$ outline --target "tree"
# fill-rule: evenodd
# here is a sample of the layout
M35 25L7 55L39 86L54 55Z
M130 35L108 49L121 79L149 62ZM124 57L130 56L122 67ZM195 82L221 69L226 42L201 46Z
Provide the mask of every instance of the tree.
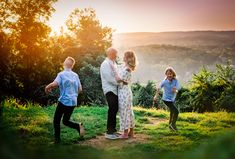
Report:
M104 59L105 52L107 48L111 46L112 40L112 34L113 30L108 27L103 27L99 21L96 16L95 10L91 8L87 8L83 9L75 9L70 15L66 23L67 27L70 32L66 38L70 45L64 50L64 55L74 57L76 61L76 64L73 71L78 72L81 79L81 83L83 84L83 93L82 97L80 97L79 101L85 104L91 104L93 103L104 104L105 102L102 90L101 83L99 68L101 63Z
M75 45L82 48L83 52L86 54L91 54L94 58L94 56L97 57L98 55L96 54L103 54L107 48L111 46L112 40L112 34L113 30L111 28L107 27L102 27L102 26L99 20L97 19L95 10L91 8L87 8L83 9L75 9L70 15L66 23L67 26L75 40Z
M25 97L30 97L37 86L45 82L46 78L43 77L46 75L50 75L48 67L46 64L47 62L47 39L50 32L50 28L45 24L48 20L54 10L52 4L57 0L47 0L43 1L39 0L10 0L6 1L0 1L1 13L0 11L1 16L0 21L2 22L0 26L1 27L1 31L5 33L12 42L12 47L8 54L12 54L11 60L15 64L10 72L15 75L15 82L18 86L19 90L21 87L22 92Z
M0 78L1 76L0 81L1 85L0 86L0 102L4 96L13 92L15 84L12 83L12 82L14 79L14 75L13 75L10 73L12 68L11 53L10 55L11 51L12 42L9 39L8 41L8 37L4 32L0 31ZM5 93L6 92L8 93Z
M10 0L6 1L0 0L0 23L0 47L1 51L0 56L1 67L0 74L3 77L0 82L4 84L1 88L0 93L2 93L6 90L6 95L8 94L19 97L23 99L30 99L45 104L49 101L55 101L58 95L58 90L56 90L49 96L44 95L44 85L53 80L58 72L62 70L62 64L64 59L68 56L74 57L76 61L74 71L78 73L84 86L83 103L92 103L96 102L101 103L105 102L102 96L101 82L99 72L99 66L104 58L105 50L111 46L112 38L112 29L108 27L103 27L97 18L94 10L90 8L81 10L77 9L72 12L67 22L69 32L65 33L61 28L61 35L49 36L51 29L46 23L53 12L55 11L52 5L57 0L47 0L43 1L39 0ZM91 85L93 89L97 90L96 93L92 92ZM10 86L12 91L11 92L8 86ZM86 77L89 73L89 79Z

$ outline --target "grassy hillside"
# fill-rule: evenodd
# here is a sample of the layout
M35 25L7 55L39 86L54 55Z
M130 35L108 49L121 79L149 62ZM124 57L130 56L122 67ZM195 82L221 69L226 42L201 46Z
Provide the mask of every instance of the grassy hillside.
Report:
M58 145L53 145L53 130L52 123L55 106L41 107L39 105L30 103L26 104L20 104L16 99L10 99L2 103L3 112L1 118L0 134L1 138L0 149L1 158L62 158L126 158L130 156L137 158L149 158L155 157L170 158L174 157L185 158L231 158L235 157L234 147L235 145L235 113L228 113L224 112L199 114L195 113L181 113L178 124L179 132L173 132L168 129L168 119L169 113L163 110L149 109L144 109L136 106L134 110L136 118L136 139L122 140L112 141L104 139L103 135L105 131L107 108L98 106L88 107L84 106L76 108L72 117L72 120L83 122L87 132L84 141L80 139L77 132L62 125L62 143Z
M214 70L216 64L225 64L230 59L232 64L235 64L235 46L227 47L215 47L207 46L209 47L204 46L204 47L199 46L195 47L176 46L170 45L148 45L146 46L139 46L132 48L136 53L139 61L140 61L136 71L134 73L134 79L145 83L149 80L160 81L164 78L164 72L167 66L173 66L177 72L178 79L183 83L188 82L192 77L194 73L198 73L199 70L204 66L209 69Z
M213 45L226 46L235 44L235 31L194 31L182 32L178 31L180 32L165 32L153 33L149 32L129 33L125 33L115 34L113 40L113 45L116 47L121 48L125 48L139 46L155 44L160 44L158 45L164 44L168 45L189 46L193 46L200 45L205 46L209 45L209 46Z
M202 66L205 66L211 69L214 69L215 64L225 64L229 59L234 66L235 64L235 31L196 31L192 32L173 32L151 33L126 33L114 35L113 45L119 50L120 54L130 49L135 51L138 58L139 64L134 74L134 81L139 81L145 83L149 80L160 81L164 78L164 72L165 68L169 66L173 66L177 71L179 80L183 83L187 82L192 77L193 73L197 73Z

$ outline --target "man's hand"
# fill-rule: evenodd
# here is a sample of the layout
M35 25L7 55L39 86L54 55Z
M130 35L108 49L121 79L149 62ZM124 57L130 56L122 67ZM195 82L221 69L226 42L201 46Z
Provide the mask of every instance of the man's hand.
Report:
M122 81L124 85L128 85L128 83L124 81Z
M115 78L118 83L122 82L121 78L117 75L116 74Z

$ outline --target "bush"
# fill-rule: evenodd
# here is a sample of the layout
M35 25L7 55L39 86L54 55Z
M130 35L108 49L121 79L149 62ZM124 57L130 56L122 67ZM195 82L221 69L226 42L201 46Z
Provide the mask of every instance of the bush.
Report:
M45 106L50 105L57 102L59 97L60 91L59 93L59 88L53 89L51 93L47 94L45 93L45 89L46 85L41 85L43 86L38 87L33 93L35 97L33 101L37 102Z
M228 61L227 65L216 65L216 71L211 71L203 67L198 73L193 76L187 87L182 87L179 91L176 98L176 105L179 109L179 110L183 112L187 112L196 111L200 113L207 112L219 111L224 110L230 112L235 112L235 69ZM153 102L153 98L155 94L155 89L156 85L152 81L148 81L147 85L141 85L138 81L137 83L133 83L132 87L133 95L133 101L134 105L139 105L147 108L155 106L159 108L167 109L166 108L161 99L162 95L161 91L158 97L158 102L154 104Z
M213 103L218 96L218 92L216 90L214 84L213 86L213 82L215 79L215 74L212 72L203 67L199 73L194 75L191 82L191 86L190 89L192 98L191 99L190 103L193 107L194 111L202 112L209 111L209 112L214 111L213 105L214 105Z
M140 84L139 82L135 83L132 84L133 100L133 105L137 105L142 106L148 108L149 108L153 106L153 98L156 92L156 86L153 81L148 81L147 85L145 86Z
M176 105L181 112L189 112L193 111L193 107L190 105L191 95L190 90L188 88L182 87L181 88L178 93L176 99Z
M235 112L235 71L234 67L231 66L229 62L227 63L229 64L222 66L224 65L217 65L216 76L217 74L217 79L214 83L220 87L222 91L219 98L215 101L215 105L217 110L225 110L231 112Z
M229 87L224 90L221 94L220 98L217 99L215 103L217 110L225 110L229 112L235 112L235 85L231 86L233 87Z
M210 71L203 67L199 73L194 75L192 80L191 83L190 91L191 95L190 104L193 108L193 110L200 112L225 110L228 111L235 111L235 106L234 102L235 96L234 90L235 86L235 69L231 66L229 61L227 65L216 65L216 71Z
M141 85L139 82L135 83L132 84L133 100L133 104L138 106L142 106L146 108L155 107L162 109L168 109L161 99L162 97L163 92L161 91L159 92L158 99L156 103L153 102L153 97L155 96L156 92L156 84L152 81L148 81L147 85ZM192 108L189 103L190 103L190 99L191 95L189 89L185 88L181 88L178 93L176 99L176 106L182 111L192 111Z
M100 75L100 68L98 67L92 66L91 64L87 64L81 68L79 72L79 76L83 87L83 92L79 97L78 99L79 103L86 104L105 104L105 98L102 89L102 87Z

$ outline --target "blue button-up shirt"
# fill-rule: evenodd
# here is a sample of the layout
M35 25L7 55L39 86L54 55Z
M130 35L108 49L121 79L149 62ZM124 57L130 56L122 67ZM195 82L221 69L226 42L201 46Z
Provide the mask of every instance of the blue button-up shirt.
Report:
M180 88L180 87L179 83L177 79L172 79L174 80L170 81L167 79L166 79L162 81L160 87L161 88L163 88L163 95L162 100L167 101L174 102L176 97L176 93L173 92L173 89L175 86L178 91Z
M65 69L65 70L59 73L54 81L58 83L60 91L60 96L58 100L59 101L64 105L67 106L76 106L77 104L78 91L80 86L81 86L80 81L78 74L77 74L70 69Z

